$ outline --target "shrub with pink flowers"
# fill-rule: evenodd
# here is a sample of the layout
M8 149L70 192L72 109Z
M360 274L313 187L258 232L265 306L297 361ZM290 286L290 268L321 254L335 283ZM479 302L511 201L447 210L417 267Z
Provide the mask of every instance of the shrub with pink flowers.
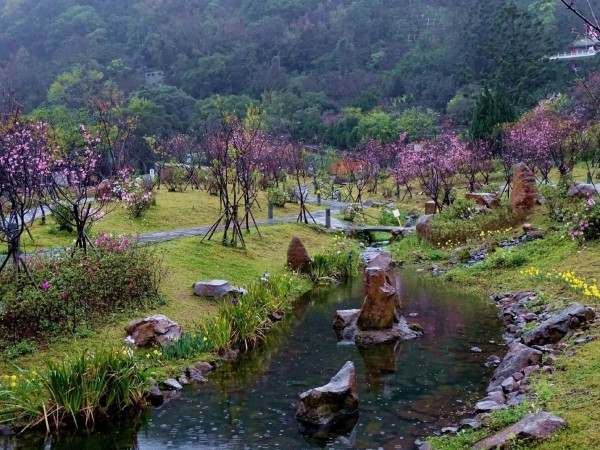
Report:
M123 187L123 192L122 197L123 205L128 211L130 218L136 218L143 217L150 207L156 204L152 183L145 183L143 179L139 177L135 178L130 178Z
M568 235L575 241L581 244L585 241L595 240L600 238L600 208L591 196L580 209L573 213L571 217L565 224Z
M67 253L49 256L43 248L34 255L27 256L27 265L32 276L15 283L11 273L0 273L0 302L3 308L0 314L0 343L16 343L26 339L39 342L46 342L56 336L72 333L84 327L91 329L106 322L111 315L138 309L142 310L160 303L158 288L163 272L161 260L154 250L140 244L135 238L100 234L94 242L95 250L86 254L77 251L72 257Z

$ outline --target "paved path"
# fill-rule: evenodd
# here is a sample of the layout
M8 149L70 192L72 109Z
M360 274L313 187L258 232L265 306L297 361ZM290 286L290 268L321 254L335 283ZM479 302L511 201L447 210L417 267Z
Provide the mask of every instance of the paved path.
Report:
M191 236L202 236L208 233L212 226L200 226L198 227L170 230L146 233L139 235L139 241L146 243L158 243ZM279 218L258 220L256 224L264 226L286 223L293 223L297 221L298 215ZM345 230L350 225L343 221L331 217L331 229ZM319 224L325 226L325 209L311 213L318 225ZM222 226L217 230L223 230Z

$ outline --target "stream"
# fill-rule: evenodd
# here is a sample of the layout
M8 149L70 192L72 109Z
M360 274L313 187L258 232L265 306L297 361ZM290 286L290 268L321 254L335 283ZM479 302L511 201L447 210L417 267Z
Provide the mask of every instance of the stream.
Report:
M340 287L315 289L297 300L293 311L268 337L266 344L207 375L209 382L201 387L189 387L163 407L152 410L133 421L124 421L88 435L63 435L44 442L17 437L4 443L4 449L76 449L95 450L123 449L156 450L169 449L322 448L353 448L414 449L416 439L430 435L441 428L458 422L462 413L477 399L483 397L491 370L483 366L488 355L502 353L502 330L495 306L485 298L470 296L426 279L412 272L402 271L401 275L403 311L409 321L419 322L425 332L425 337L391 346L387 345L359 349L354 345L338 345L330 324L335 310L359 308L364 297L361 279ZM327 383L346 361L353 361L356 367L360 394L360 415L357 425L347 436L303 436L294 417L296 401L301 392ZM472 352L471 347L480 347L481 352Z

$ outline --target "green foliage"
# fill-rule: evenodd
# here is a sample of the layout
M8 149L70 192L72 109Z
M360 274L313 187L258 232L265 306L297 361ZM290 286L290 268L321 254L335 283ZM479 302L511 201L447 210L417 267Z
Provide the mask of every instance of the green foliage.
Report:
M5 343L16 343L26 340L48 342L52 337L75 332L82 325L92 327L104 324L108 315L124 311L146 308L159 303L158 287L162 274L161 260L154 251L124 237L114 239L106 235L101 235L95 242L96 250L88 253L76 252L72 257L66 254L49 257L38 255L28 258L27 263L30 268L31 278L16 284L10 274L3 272L0 276L0 300L4 307L0 317L0 334Z
M544 207L546 210L549 217L553 220L559 222L563 222L573 214L573 205L567 195L568 188L560 183L559 185L555 187L550 185L542 185L537 188L544 199Z
M452 207L448 208L441 213L434 216L432 223L431 237L431 242L442 245L448 242L457 243L461 243L480 236L482 232L504 230L513 226L519 222L521 218L511 212L510 206L505 202L498 208L486 213L478 214L474 214L470 213L470 203L466 201L460 203L455 211ZM471 214L470 218L460 219L467 214Z
M36 344L28 340L24 340L12 346L11 346L4 351L4 359L11 360L21 356L34 353L36 350Z
M468 262L471 258L471 254L469 248L465 247L462 247L458 252L456 256L457 262L464 264Z
M271 187L268 191L268 201L276 207L284 207L288 197L287 193L283 190L275 187Z
M501 89L497 89L494 93L485 87L477 100L475 110L469 130L469 134L472 139L478 139L489 138L497 131L499 126L505 123L515 121L516 115L512 106L504 95Z
M180 165L176 164L163 164L161 170L160 174L160 178L161 182L165 185L170 192L183 191L186 186L187 178L187 170Z
M439 114L430 109L411 108L401 112L397 120L397 127L400 132L407 133L409 141L419 141L434 138L438 131Z
M65 203L58 203L53 206L53 213L51 216L52 221L56 223L59 231L65 231L71 233L73 230L70 219L72 216L69 205Z
M381 209L379 213L378 220L378 225L387 226L397 226L398 224L398 220L390 210L386 209Z
M358 249L355 243L343 235L336 236L334 244L331 249L322 253L318 253L313 256L312 260L310 276L314 283L337 281L342 282L358 273L359 253Z
M484 260L483 265L488 268L499 269L519 268L529 263L530 259L522 252L513 251L511 250L499 249Z
M147 385L146 375L140 371L132 358L133 352L124 348L120 350L109 350L99 351L93 354L84 353L70 358L60 363L49 363L47 369L41 370L39 374L35 371L27 372L21 371L18 375L8 376L0 382L0 423L16 423L30 426L36 423L46 422L49 426L58 426L64 422L91 428L98 419L107 419L116 415L129 408L138 407L142 404Z

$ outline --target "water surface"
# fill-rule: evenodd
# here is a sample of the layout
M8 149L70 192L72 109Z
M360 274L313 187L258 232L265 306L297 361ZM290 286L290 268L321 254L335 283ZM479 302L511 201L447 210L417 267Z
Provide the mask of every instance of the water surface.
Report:
M338 345L330 324L335 310L358 308L362 302L363 292L360 279L348 286L315 290L297 301L294 311L269 338L265 346L208 375L209 383L199 388L187 387L179 397L132 423L121 423L89 436L62 437L46 443L47 449L133 449L148 450L171 449L318 448L360 448L413 449L415 439L454 422L473 401L483 396L490 371L483 366L488 355L501 352L501 329L496 309L489 301L426 280L412 273L403 272L401 276L403 308L408 320L418 322L426 332L424 338L395 345L360 349L353 345ZM360 416L355 428L347 435L324 439L301 435L294 415L297 398L302 391L326 384L347 360L356 365L360 394ZM484 351L476 353L469 350L476 345ZM35 448L16 444L14 448Z

